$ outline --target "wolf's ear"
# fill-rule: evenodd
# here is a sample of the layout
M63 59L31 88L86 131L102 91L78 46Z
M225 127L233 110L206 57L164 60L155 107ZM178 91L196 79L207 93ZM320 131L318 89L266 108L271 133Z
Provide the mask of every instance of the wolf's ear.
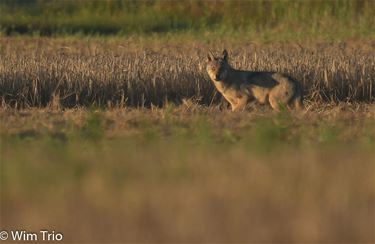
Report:
M211 51L207 54L207 61L211 61L214 60L214 56Z
M224 49L223 52L223 61L224 59L227 63L228 59L228 53L226 49Z

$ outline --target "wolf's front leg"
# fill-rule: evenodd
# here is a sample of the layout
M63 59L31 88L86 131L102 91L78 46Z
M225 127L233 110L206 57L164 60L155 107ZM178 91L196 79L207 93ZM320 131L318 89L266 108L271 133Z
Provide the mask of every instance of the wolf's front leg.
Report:
M238 97L235 104L232 104L232 111L243 111L246 107L247 102L248 98L247 96L241 96L239 99Z

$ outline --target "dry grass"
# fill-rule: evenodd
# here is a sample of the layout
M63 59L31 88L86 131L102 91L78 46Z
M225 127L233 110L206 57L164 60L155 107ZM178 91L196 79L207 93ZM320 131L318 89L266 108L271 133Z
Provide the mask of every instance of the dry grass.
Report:
M96 110L76 109L59 111L48 109L14 110L0 110L1 124L1 222L4 229L22 228L31 231L47 228L62 232L67 242L286 242L374 242L375 184L374 168L375 114L374 105L313 105L303 116L284 113L273 115L267 110L257 110L235 113L212 106L206 107L191 102L178 107L168 106L164 108Z
M304 131L299 125L318 129L319 126L330 126L340 128L344 136L342 141L347 141L359 139L363 136L375 137L375 127L372 129L375 119L375 106L371 104L350 104L346 103L332 104L309 103L305 112L286 113L274 114L271 108L263 106L251 108L242 112L233 112L221 109L219 105L208 107L187 99L182 106L169 105L163 108L141 109L130 108L120 109L108 109L104 110L79 108L75 109L56 110L48 108L42 109L35 108L23 110L5 109L0 109L1 120L0 127L3 135L33 137L63 133L67 135L82 131L89 120L94 119L94 128L103 132L101 136L105 139L138 136L149 132L154 129L161 138L176 135L172 133L175 126L186 131L186 137L196 135L196 124L208 123L212 134L216 141L220 141L220 137L228 128L237 137L241 137L242 133L252 128L263 119L270 119L277 126L285 126L290 130L290 134L302 134L307 138L313 138L318 141L319 134L317 130ZM97 121L101 125L96 125Z
M217 104L220 100L205 72L205 59L207 51L211 49L219 51L225 46L230 52L230 61L235 68L286 72L302 82L307 100L314 102L318 101L373 102L375 93L375 73L374 42L315 43L302 45L298 44L280 44L260 45L242 42L240 46L237 42L218 43L218 41L208 44L194 40L162 42L158 44L147 41L127 39L81 39L1 38L0 65L0 93L2 105L19 108L52 106L57 107L95 106L102 107L119 107L130 106L141 107L162 106L167 102L180 104L184 98L193 98L205 105Z

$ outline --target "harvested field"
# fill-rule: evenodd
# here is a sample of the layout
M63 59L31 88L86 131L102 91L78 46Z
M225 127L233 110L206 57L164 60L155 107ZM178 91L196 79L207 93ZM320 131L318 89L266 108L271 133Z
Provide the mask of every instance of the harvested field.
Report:
M374 148L375 144L375 105L357 104L313 104L304 115L284 113L275 115L261 109L234 113L214 106L208 107L191 102L177 107L170 105L163 108L87 110L82 108L61 110L41 109L18 110L4 109L0 110L1 150L2 165L1 210L2 227L9 230L22 227L30 231L46 227L64 233L64 241L71 242L223 242L374 242L375 184Z
M0 94L3 107L23 108L52 106L53 107L68 108L84 106L109 107L140 107L163 106L166 102L180 104L183 99L193 99L204 105L218 104L220 100L205 72L205 58L208 50L221 51L224 46L230 51L230 61L235 68L246 69L257 71L279 71L289 74L303 83L306 100L312 102L373 102L375 97L375 43L370 41L354 42L295 44L267 44L260 45L253 43L201 43L196 40L187 40L179 42L165 42L155 43L130 39L90 39L81 40L73 38L59 39L35 38L0 38Z

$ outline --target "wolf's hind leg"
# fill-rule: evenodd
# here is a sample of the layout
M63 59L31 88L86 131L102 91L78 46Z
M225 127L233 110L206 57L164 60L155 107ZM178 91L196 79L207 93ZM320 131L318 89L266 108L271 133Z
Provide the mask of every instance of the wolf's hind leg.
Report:
M293 103L294 101L294 105L295 109L299 110L303 110L304 106L303 103L302 98L301 96L297 96L296 98L295 96Z
M276 111L280 111L280 105L285 106L287 109L289 104L293 97L293 91L288 83L284 83L284 84L276 86L277 87L273 88L269 95L269 102L272 108L276 110Z

